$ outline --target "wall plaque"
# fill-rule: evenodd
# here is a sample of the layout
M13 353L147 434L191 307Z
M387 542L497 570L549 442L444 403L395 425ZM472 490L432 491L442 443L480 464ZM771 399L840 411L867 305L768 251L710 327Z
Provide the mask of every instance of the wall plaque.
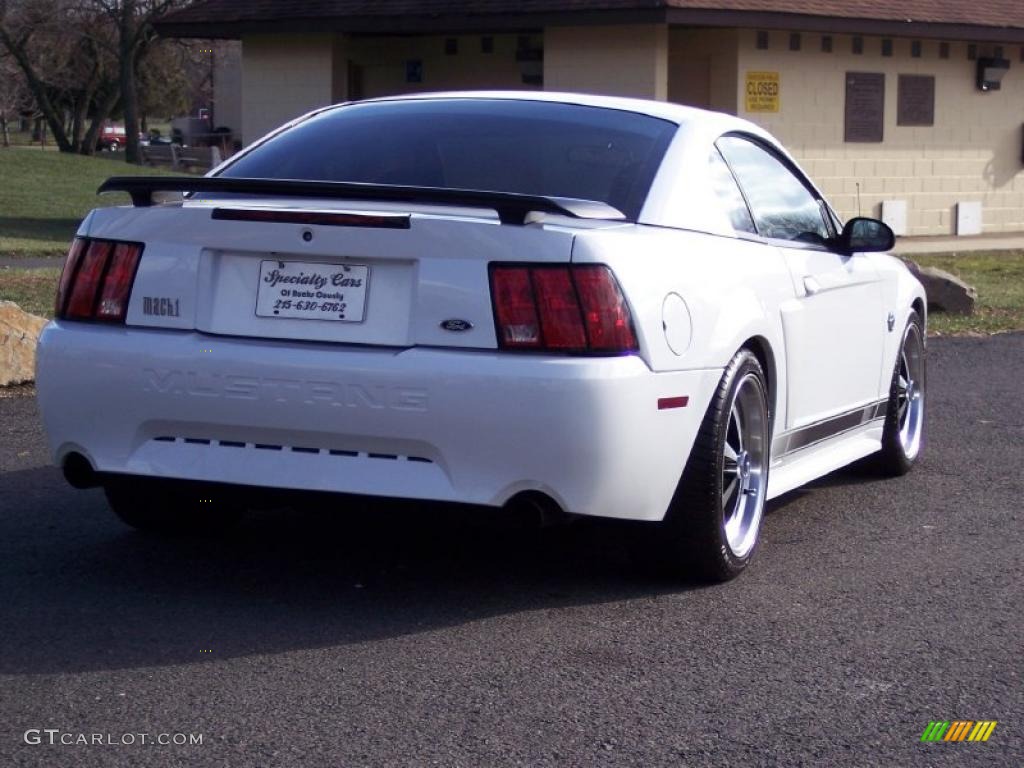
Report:
M935 89L935 76L919 75L905 75L901 74L898 78L897 103L897 126L934 126Z
M845 142L883 142L884 125L885 75L880 73L847 72L846 78L845 123Z
M780 108L780 76L778 71L747 71L746 75L745 92L745 111L753 113L762 112L778 113Z

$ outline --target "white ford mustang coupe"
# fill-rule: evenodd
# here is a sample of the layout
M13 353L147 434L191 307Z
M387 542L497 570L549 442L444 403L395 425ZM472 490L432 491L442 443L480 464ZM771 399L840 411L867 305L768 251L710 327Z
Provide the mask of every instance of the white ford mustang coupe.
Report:
M501 506L525 501L569 513L635 520L650 562L718 581L738 575L754 554L766 501L872 453L882 473L906 473L921 451L924 414L926 296L900 261L880 253L893 247L893 234L883 223L859 217L843 223L785 150L764 130L734 117L664 103L570 94L454 93L373 100L322 109L291 122L202 177L110 178L100 190L129 192L133 206L96 209L85 218L66 258L53 320L38 342L38 396L53 457L75 487L103 486L115 513L134 527L161 529L207 528L270 489L330 492Z

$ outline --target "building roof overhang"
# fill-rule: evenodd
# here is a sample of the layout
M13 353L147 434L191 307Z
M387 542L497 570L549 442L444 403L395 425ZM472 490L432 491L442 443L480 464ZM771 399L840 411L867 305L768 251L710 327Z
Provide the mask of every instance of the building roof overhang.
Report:
M249 3L236 0L208 0L170 14L156 26L165 37L238 39L250 35L317 34L396 35L531 31L550 26L656 23L678 26L747 28L856 34L865 34L983 42L1024 42L1024 3L999 0L988 4L988 12L954 1L911 0L879 10L879 4L858 0L832 2L828 13L822 12L822 3L805 0L720 0L712 8L707 0L541 0L529 2L438 0L416 3L405 0L306 2Z

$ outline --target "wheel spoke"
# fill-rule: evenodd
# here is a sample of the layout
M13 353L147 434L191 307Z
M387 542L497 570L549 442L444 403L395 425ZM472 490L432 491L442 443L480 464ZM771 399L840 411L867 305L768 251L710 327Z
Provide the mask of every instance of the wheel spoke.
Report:
M742 424L738 404L734 404L731 413L731 423L734 427L736 440L736 448L737 452L742 451L744 446Z
M731 498L738 484L739 480L738 476L734 476L727 486L723 490L723 503L727 503ZM726 514L727 518L731 512L727 510Z
M735 471L738 458L738 452L727 440L724 446L724 455L726 462L725 461L727 468L731 464L732 470Z

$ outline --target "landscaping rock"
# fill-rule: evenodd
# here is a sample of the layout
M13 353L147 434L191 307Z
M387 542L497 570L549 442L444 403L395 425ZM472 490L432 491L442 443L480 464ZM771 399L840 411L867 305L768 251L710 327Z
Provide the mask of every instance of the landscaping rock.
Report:
M904 257L903 261L922 284L926 291L929 308L956 314L973 315L977 294L976 288L968 285L954 275L941 269L933 267L922 267L912 260Z
M35 355L37 340L47 320L25 312L15 303L8 301L0 301L0 386L4 386L32 381L34 377Z

